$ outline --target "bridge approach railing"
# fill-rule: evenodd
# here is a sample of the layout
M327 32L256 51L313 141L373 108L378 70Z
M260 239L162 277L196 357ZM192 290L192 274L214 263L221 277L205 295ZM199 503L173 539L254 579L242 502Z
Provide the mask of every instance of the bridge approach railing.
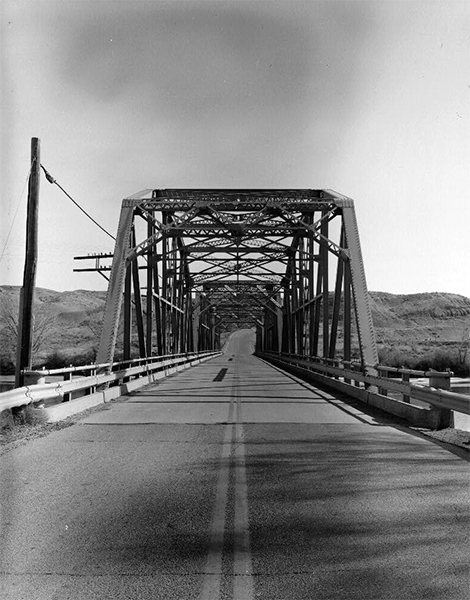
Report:
M453 420L452 411L470 414L470 396L449 391L452 372L424 371L391 367L385 365L363 365L359 362L274 352L257 352L256 355L283 368L345 393L410 421L419 426L438 428L452 426ZM411 378L428 378L428 385L412 382ZM364 366L379 374L373 375L365 373Z
M71 366L66 368L32 371L24 371L25 380L31 382L24 386L0 393L0 412L32 404L37 405L45 402L60 403L74 403L78 396L82 405L86 408L107 401L159 379L179 370L209 359L220 354L220 352L208 351L134 359L110 363ZM52 420L59 420L61 414L71 414L70 409L53 407L55 411L48 408ZM52 378L56 381L45 382L46 378Z

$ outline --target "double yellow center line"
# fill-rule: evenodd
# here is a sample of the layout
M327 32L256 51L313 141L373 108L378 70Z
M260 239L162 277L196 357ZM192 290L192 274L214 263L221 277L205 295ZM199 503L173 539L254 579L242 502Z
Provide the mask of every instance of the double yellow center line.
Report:
M249 529L247 488L245 455L244 432L242 420L238 370L235 362L235 370L227 425L225 427L216 492L216 499L211 523L210 536L210 542L200 600L219 600L220 596L222 580L222 566L224 543L224 534L231 524L227 522L227 509L230 473L232 467L234 474L234 507L233 530L233 600L253 600L254 596Z

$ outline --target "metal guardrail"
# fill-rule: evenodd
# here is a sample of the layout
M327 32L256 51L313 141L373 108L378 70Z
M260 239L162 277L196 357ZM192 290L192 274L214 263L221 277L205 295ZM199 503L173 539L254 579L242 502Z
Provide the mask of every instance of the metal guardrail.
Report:
M470 415L470 399L468 395L448 391L437 386L447 387L446 382L450 382L451 372L423 371L408 369L399 369L383 365L367 366L382 374L388 372L402 375L402 379L390 378L380 375L370 375L363 373L361 363L334 359L325 359L318 357L309 357L301 355L270 352L258 352L257 356L275 359L276 361L300 367L336 379L340 379L357 387L367 388L373 386L379 389L380 394L386 396L389 392L401 394L403 402L410 403L413 398L437 408L450 410ZM409 381L410 375L429 378L430 386L418 385Z
M40 381L47 376L63 375L64 381L34 383L0 393L0 411L52 399L66 401L70 399L72 392L83 392L87 394L93 393L98 386L108 386L119 385L130 380L144 377L156 372L170 369L192 361L218 355L221 352L202 352L152 357L145 359L134 359L112 363L72 366L67 368L24 372L26 377L32 377ZM90 371L91 375L73 378L73 374L82 374Z

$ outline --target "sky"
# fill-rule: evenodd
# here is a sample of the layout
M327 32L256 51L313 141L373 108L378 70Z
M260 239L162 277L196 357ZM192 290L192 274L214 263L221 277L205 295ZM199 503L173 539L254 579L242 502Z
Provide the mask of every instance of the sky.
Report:
M31 137L41 138L41 162L63 188L107 230L115 235L122 199L144 188L329 188L354 199L369 290L396 293L448 292L470 296L470 1L434 1L216 1L62 0L0 1L0 101L0 218L0 285L22 285L23 276L28 178ZM97 273L73 273L74 256L113 251L113 241L81 213L61 191L41 177L39 207L39 250L36 286L55 290L106 289L106 281Z

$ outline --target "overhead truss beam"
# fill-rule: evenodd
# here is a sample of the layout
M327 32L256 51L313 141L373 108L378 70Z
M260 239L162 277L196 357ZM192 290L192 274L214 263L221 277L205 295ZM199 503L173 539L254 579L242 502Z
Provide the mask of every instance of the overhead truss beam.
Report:
M234 329L249 326L257 329L257 344L260 349L349 359L356 352L365 365L375 365L378 359L353 200L330 190L157 189L143 191L123 200L112 266L103 261L110 255L93 256L96 271L111 271L98 361L111 362L114 356L124 306L123 352L125 356L183 352L212 349L221 344L221 335Z

